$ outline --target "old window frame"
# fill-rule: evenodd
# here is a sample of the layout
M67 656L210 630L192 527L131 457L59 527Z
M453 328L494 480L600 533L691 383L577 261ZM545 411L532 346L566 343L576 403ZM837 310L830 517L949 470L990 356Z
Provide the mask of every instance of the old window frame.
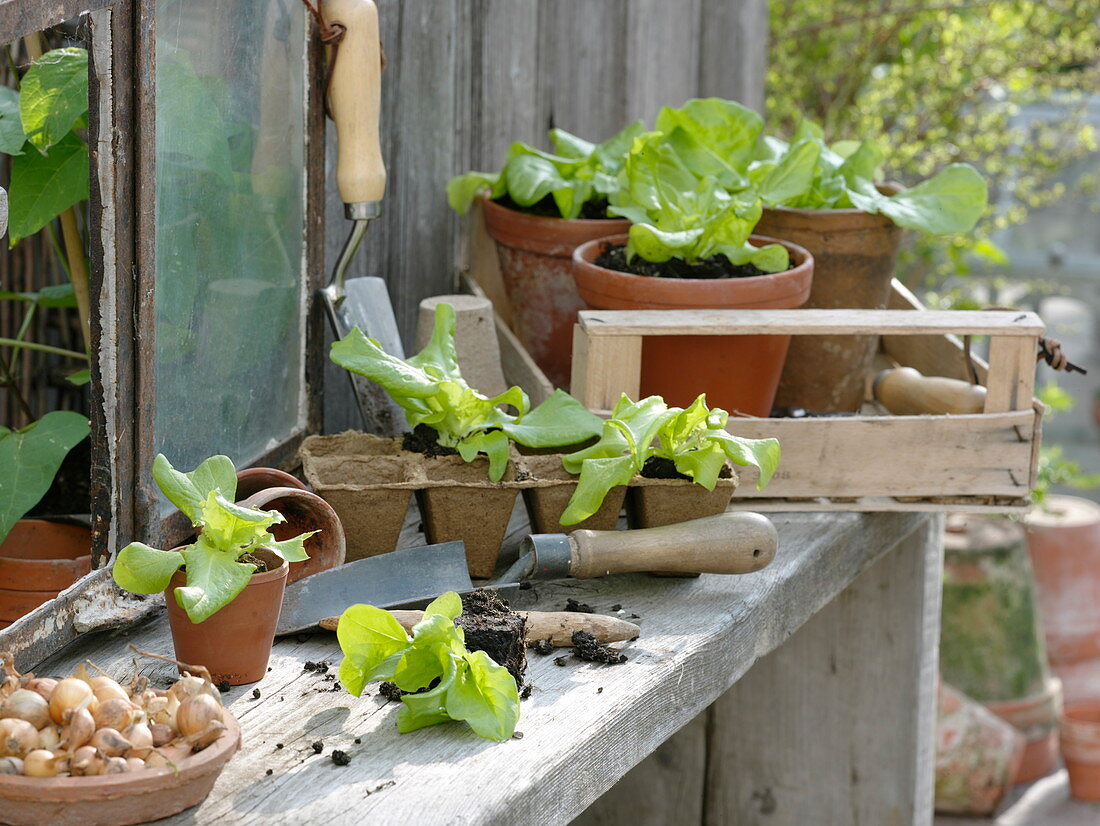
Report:
M0 632L0 648L15 652L19 666L30 667L89 631L121 625L157 609L158 600L120 594L110 577L109 564L116 549L134 539L169 548L192 532L179 513L164 519L156 515L157 492L144 481L153 458L152 423L155 323L155 76L155 0L0 0L0 42L10 42L69 20L85 17L89 26L90 269L92 374L91 378L92 572L62 594ZM291 469L303 437L321 428L325 317L315 294L324 283L325 126L322 83L324 54L311 20L307 19L305 187L306 312L304 373L307 423L256 462Z

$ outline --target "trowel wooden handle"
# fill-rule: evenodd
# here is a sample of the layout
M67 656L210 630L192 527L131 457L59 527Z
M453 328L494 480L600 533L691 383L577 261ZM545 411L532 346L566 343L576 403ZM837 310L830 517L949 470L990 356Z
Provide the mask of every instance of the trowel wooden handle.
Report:
M601 531L579 530L570 534L574 554L569 574L580 579L626 572L658 571L672 573L702 573L739 574L757 571L771 562L777 550L778 538L775 527L763 515L747 512L730 512L714 516L655 528L621 531Z
M873 387L874 397L894 415L949 414L975 414L983 412L987 392L984 387L956 379L941 377L926 377L913 368L902 367L883 371L876 377Z
M579 630L587 631L595 636L598 642L605 643L634 639L640 635L640 626L618 618L604 615L572 612L519 612L526 617L526 642L530 644L549 638L557 648L572 645L572 634ZM392 614L407 632L411 632L412 627L423 618L423 610L391 610ZM340 617L328 617L319 622L322 629L336 630Z
M347 31L338 46L338 52L329 83L329 109L335 123L337 135L337 184L341 198L345 204L381 201L385 190L386 174L381 152L379 135L382 59L377 8L372 0L324 0L324 17L328 24L341 24Z

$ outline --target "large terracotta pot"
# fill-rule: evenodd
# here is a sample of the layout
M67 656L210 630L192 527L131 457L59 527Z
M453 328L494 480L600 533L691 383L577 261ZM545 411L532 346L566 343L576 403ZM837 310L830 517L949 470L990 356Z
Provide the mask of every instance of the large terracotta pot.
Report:
M259 681L265 674L279 618L289 565L270 551L262 550L255 553L269 564L270 569L253 575L248 585L234 600L201 623L193 623L176 601L174 590L187 584L183 569L174 574L165 593L170 625L177 661L193 665L202 665L209 669L215 682L228 681L230 685L241 685Z
M766 208L755 230L761 234L782 238L806 248L815 257L813 287L805 308L883 309L887 306L902 230L885 216L869 214L856 209L811 210L780 207ZM798 336L792 341L786 366L781 377L776 404L818 411L858 411L865 395L865 378L878 345L877 336ZM888 185L879 188L888 193L899 191L899 187Z
M89 527L37 519L18 520L0 547L0 629L5 627L67 588L91 571L91 532Z
M1071 793L1075 799L1089 801L1100 801L1100 700L1093 699L1067 705L1062 717L1062 752L1068 773Z
M291 564L287 584L319 572L345 563L346 551L345 533L341 522L332 506L318 495L297 487L271 487L259 491L241 502L244 506L264 510L274 510L283 515L285 521L272 526L270 530L277 541L283 541L311 531L318 532L304 541L304 548L310 559L305 561Z
M1028 547L1034 569L1043 618L1046 641L1053 669L1062 678L1067 702L1100 698L1100 505L1082 498L1056 495L1047 498L1043 505L1034 507L1025 519Z
M1047 661L1035 584L1022 527L1005 517L959 516L951 517L945 537L945 561L940 648L940 666L943 678L1014 726L1026 737L1026 748L1015 782L1035 779L1051 772L1056 764L1058 715L1061 702L1061 687L1057 678L1052 678Z
M708 405L753 416L769 416L791 337L780 335L754 335L750 336L651 336L643 341L640 396L661 395L670 405L687 406L701 393L706 392ZM753 244L781 243L791 254L792 268L783 272L743 278L719 279L687 279L648 277L606 269L593 263L606 248L627 243L626 234L587 242L574 252L574 275L580 295L590 308L610 310L686 309L790 309L802 306L809 296L814 275L814 258L804 248L788 242L755 235L750 239Z
M578 245L591 240L626 231L630 223L624 219L565 219L532 215L507 208L485 197L482 202L486 231L497 244L501 273L511 309L513 326L517 335L536 362L555 386L568 388L572 361L572 334L577 312L585 306L577 293L572 274L572 255Z

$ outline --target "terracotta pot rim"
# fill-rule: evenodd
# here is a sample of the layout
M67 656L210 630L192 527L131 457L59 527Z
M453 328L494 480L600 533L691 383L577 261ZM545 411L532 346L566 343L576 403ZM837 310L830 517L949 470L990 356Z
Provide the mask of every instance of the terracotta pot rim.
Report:
M572 226L583 227L590 226L594 229L598 227L605 227L612 223L629 223L628 219L614 216L603 218L566 218L558 216L545 216L528 213L505 206L490 198L488 193L482 193L480 197L483 209L491 212L495 212L501 216L509 216L511 220L528 221L533 223L552 224L568 224ZM514 218L510 216L519 216Z
M79 567L85 560L90 566L91 560L90 546L87 552L75 556L69 555L50 557L34 557L16 556L0 553L0 562L8 561L22 564L68 562ZM36 525L66 526L88 534L90 543L90 527L71 523L33 517L19 519L13 527L12 532L16 531L16 526L22 523Z

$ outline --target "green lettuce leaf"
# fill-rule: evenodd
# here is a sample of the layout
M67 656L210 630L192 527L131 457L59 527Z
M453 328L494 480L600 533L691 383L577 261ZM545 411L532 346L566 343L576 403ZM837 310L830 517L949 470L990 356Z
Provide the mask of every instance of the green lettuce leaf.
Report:
M932 178L891 196L884 196L867 181L856 178L857 188L850 188L849 194L854 206L867 212L884 214L900 226L933 235L970 232L986 209L988 202L987 184L980 174L969 164L951 164Z
M446 695L446 711L451 718L466 721L479 736L487 739L501 741L512 738L519 715L519 700L515 681L509 672L498 665L483 651L476 651L464 655L465 668L456 669L455 680Z
M203 622L233 600L245 588L256 569L254 564L238 562L236 553L219 550L204 534L200 534L198 541L179 552L183 557L187 576L187 585L175 588L175 598L180 607L184 609L193 623Z
M368 605L352 605L342 613L337 626L337 638L345 657L339 669L339 679L344 688L354 695L359 697L369 679L371 672L389 658L405 651L409 644L409 636L390 612Z
M157 454L153 464L153 477L158 487L170 502L191 519L193 524L199 524L203 508L211 491L219 491L224 498L231 500L235 497L237 481L235 468L231 460L223 455L211 456L189 473L177 471L163 454Z
M184 555L175 551L162 551L138 542L134 542L120 550L114 564L113 573L116 584L130 592L140 594L154 594L163 592L168 586L171 578L184 563Z
M669 134L678 127L693 138L698 147L734 170L746 168L754 154L764 129L763 119L759 114L735 102L717 98L691 99L678 109L666 107L661 110L656 120L656 130Z

